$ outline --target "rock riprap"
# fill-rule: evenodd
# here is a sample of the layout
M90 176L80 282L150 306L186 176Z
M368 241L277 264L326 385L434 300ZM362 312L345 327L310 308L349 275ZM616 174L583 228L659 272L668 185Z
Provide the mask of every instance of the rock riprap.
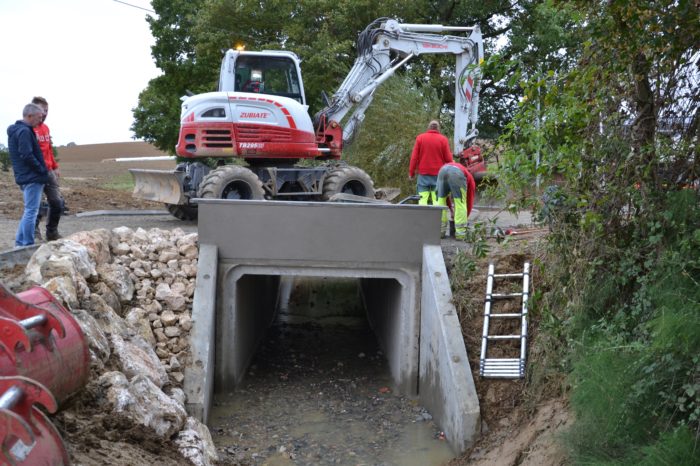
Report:
M89 345L91 360L91 377L80 410L92 409L120 420L119 425L126 430L137 428L164 442L172 442L184 459L195 465L210 465L216 461L216 451L207 427L185 413L182 386L185 368L189 361L189 333L192 327L191 311L197 271L198 249L198 235L177 229L169 230L119 227L110 231L103 229L76 233L68 237L41 245L27 264L26 273L28 279L48 289L74 316L81 326Z

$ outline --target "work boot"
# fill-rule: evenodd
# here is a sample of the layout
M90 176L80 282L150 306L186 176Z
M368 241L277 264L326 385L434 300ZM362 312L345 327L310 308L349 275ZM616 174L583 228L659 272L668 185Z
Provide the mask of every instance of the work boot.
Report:
M47 241L54 241L63 238L58 232L48 232L47 230L46 237Z

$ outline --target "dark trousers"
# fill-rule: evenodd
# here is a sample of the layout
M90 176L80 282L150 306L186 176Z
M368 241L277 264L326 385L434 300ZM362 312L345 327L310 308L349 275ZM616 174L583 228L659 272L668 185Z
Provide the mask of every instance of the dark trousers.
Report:
M64 206L64 200L59 189L58 178L55 171L51 170L49 173L49 179L44 188L44 193L47 199L48 205L48 212L46 230L47 234L54 234L58 233L58 226ZM37 228L41 219L41 212L40 215L37 219Z

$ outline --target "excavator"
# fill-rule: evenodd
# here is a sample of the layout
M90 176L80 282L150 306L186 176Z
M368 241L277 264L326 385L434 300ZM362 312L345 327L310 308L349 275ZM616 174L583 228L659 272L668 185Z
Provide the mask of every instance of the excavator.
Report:
M403 24L393 19L379 18L359 34L357 44L358 57L342 84L329 100L324 94L325 107L311 119L305 97L299 58L290 51L255 51L228 50L223 57L217 91L182 98L181 121L176 153L187 161L178 164L174 171L130 169L135 182L134 197L164 203L171 215L184 220L196 219L197 213L196 198L304 200L328 201L338 194L374 198L374 183L365 171L341 162L343 148L348 145L359 128L379 86L415 57L427 54L450 54L456 57L453 151L479 180L486 173L485 163L477 147L471 145L478 134L477 124L483 42L479 26L461 27L421 24ZM204 158L218 161L215 168L203 162ZM460 32L463 36L445 35L444 32ZM318 161L316 165L298 162L307 160ZM225 163L233 158L239 163Z

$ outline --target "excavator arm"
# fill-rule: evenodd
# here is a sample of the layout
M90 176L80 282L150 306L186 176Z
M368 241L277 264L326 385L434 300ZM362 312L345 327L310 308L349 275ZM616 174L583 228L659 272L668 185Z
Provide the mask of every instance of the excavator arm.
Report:
M342 138L345 145L351 140L364 118L365 112L371 103L377 88L413 57L426 54L450 54L456 57L455 81L456 93L455 115L454 152L459 154L477 136L478 106L480 83L479 66L483 58L483 42L479 27L454 27L438 25L403 24L391 19L378 19L367 27L357 38L358 57L349 73L326 107L316 115L316 124L333 126L343 122ZM465 37L440 34L440 32L467 32Z

